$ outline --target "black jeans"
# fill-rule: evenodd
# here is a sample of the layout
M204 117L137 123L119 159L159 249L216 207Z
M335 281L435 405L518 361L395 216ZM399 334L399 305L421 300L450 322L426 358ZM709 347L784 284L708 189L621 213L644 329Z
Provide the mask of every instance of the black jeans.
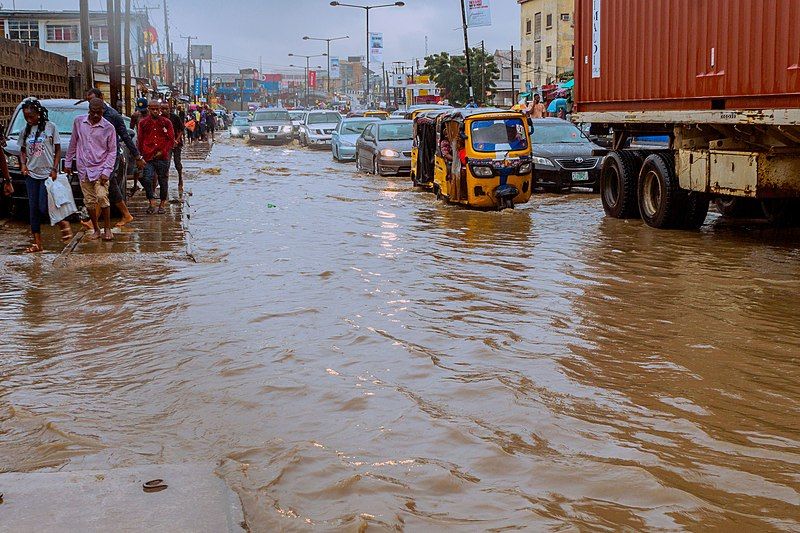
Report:
M146 163L141 180L143 186L148 200L155 199L153 188L155 179L157 179L160 189L160 200L164 201L168 199L168 184L169 160L152 160Z

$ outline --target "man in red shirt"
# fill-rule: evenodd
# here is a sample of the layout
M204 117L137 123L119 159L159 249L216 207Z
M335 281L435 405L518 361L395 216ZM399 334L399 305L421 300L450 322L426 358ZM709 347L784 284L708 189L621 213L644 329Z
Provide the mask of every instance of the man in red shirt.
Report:
M153 101L148 105L148 114L138 124L137 142L139 150L145 161L145 166L142 178L142 183L150 203L147 214L155 213L154 179L157 179L160 189L160 204L157 211L160 215L164 213L168 198L168 178L170 158L170 152L173 148L175 143L174 129L169 118L162 116L160 103Z

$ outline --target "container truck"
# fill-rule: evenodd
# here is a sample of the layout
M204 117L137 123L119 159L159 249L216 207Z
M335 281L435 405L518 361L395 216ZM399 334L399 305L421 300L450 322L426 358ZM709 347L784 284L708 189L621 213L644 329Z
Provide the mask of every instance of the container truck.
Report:
M712 199L727 215L736 215L758 207L771 222L778 224L797 223L800 219L800 0L576 0L574 122L588 124L592 134L612 136L613 143L606 153L599 186L606 215L618 218L641 217L650 227L696 229L704 223ZM660 147L631 148L631 138L643 136L668 136L669 142Z

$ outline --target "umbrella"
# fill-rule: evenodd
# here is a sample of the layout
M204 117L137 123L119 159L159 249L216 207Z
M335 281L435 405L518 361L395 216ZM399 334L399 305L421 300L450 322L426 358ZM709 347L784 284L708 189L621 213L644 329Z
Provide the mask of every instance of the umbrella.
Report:
M547 109L547 113L555 113L561 108L566 110L567 104L566 99L562 98L557 98L552 100L549 105Z

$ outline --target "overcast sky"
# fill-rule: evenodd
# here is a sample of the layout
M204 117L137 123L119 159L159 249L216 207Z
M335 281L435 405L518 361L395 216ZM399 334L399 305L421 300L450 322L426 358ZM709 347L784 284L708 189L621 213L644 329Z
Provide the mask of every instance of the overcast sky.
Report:
M197 44L212 44L215 61L214 70L218 72L233 72L241 68L258 67L260 56L266 73L271 68L288 66L292 62L287 53L312 54L325 52L325 42L302 41L304 35L315 37L335 37L349 35L350 39L332 43L331 56L363 55L366 47L364 10L329 6L329 0L167 0L170 18L170 33L176 48L185 54L186 39L178 39L180 35L198 36ZM444 51L456 53L463 49L459 0L406 0L406 7L376 9L370 15L370 32L384 32L385 62L406 61L424 57L426 35L429 53ZM492 27L470 29L470 44L478 45L483 38L488 52L519 45L519 6L516 0L491 0ZM78 10L78 0L15 0L18 9ZM163 10L151 10L151 19L163 37ZM160 6L164 0L131 0L134 6ZM89 0L91 10L104 10L106 0ZM393 3L381 0L345 0L352 4L370 4ZM0 0L7 10L14 0ZM325 66L324 58L318 58L315 63Z

